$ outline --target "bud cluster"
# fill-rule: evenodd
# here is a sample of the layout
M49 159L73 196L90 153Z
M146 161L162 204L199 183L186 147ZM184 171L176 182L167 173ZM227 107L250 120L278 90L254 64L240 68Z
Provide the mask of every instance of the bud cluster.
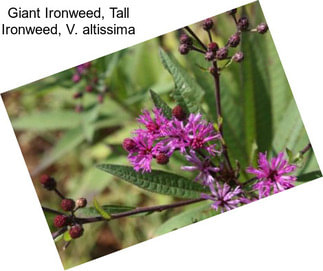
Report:
M237 9L233 9L228 11L228 15L232 16L236 25L236 32L231 35L227 41L224 47L220 48L218 44L212 40L212 35L211 31L214 27L214 22L212 18L208 18L201 23L201 28L207 32L211 43L203 44L199 38L188 27L184 28L192 35L192 38L188 35L184 33L180 36L179 52L184 55L188 54L192 49L199 52L204 54L205 61L213 62L225 60L229 61L221 68L216 69L213 64L209 69L210 73L213 75L217 74L217 70L221 70L223 68L225 68L231 64L231 62L235 62L239 63L244 60L244 55L242 51L238 51L229 56L229 52L230 48L236 48L240 45L241 41L241 34L248 31L253 32L257 32L263 34L267 32L268 28L267 23L261 23L254 29L250 29L249 19L245 16L237 17ZM204 48L193 47L193 38Z
M74 239L81 237L83 234L84 230L81 223L77 219L75 216L75 212L80 208L85 208L87 205L87 199L82 197L75 201L72 199L66 198L59 192L57 188L57 184L56 180L52 177L48 175L42 175L40 179L40 183L46 190L53 191L57 193L61 199L60 204L60 208L64 211L70 213L60 213L60 211L54 211L59 214L54 217L53 223L54 227L63 229L68 230L71 238Z
M86 62L86 63L79 65L75 67L75 71L72 77L72 81L76 84L79 84L83 86L78 90L78 91L73 94L73 98L77 100L81 99L84 95L84 94L89 93L96 95L97 95L97 100L99 104L103 103L105 94L108 90L107 87L100 87L99 80L96 69L93 67L92 62ZM81 103L80 103L75 107L75 111L79 113L83 111L83 107ZM83 84L80 83L82 82Z
M183 33L180 37L180 41L179 52L184 55L188 54L190 50L191 50L193 45L193 41L192 38L187 35L188 34Z

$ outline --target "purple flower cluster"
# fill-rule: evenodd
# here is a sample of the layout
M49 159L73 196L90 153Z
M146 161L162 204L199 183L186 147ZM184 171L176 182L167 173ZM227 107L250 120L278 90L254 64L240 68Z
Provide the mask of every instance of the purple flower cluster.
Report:
M151 113L146 110L137 118L138 123L144 126L133 132L134 136L131 138L126 138L123 143L124 149L128 151L128 158L136 171L151 172L151 164L154 158L160 164L167 164L170 158L175 151L179 151L185 158L190 165L181 166L181 170L198 172L194 180L209 188L210 194L201 193L201 198L213 201L211 207L222 212L230 210L235 208L242 204L248 203L256 199L247 198L242 186L238 185L230 186L231 177L226 177L223 184L221 184L224 175L223 168L215 165L213 157L222 154L218 147L217 141L221 139L221 134L215 130L212 124L203 120L201 114L190 114L187 119L181 108L178 106L173 109L173 115L172 119L167 119L160 109L154 108ZM284 159L284 153L280 152L277 157L273 157L271 161L267 161L266 154L259 153L259 168L248 167L246 170L248 173L255 174L257 182L253 185L253 189L258 191L259 198L269 196L272 192L276 193L294 186L296 177L287 175L295 170L297 166L288 164L288 161Z
M88 62L84 63L80 65L79 65L75 68L75 72L72 78L72 79L74 83L78 83L81 79L83 73L84 74L87 70L91 68L91 62Z
M197 160L196 152L206 151L211 157L220 152L216 148L215 141L221 138L220 134L216 132L212 124L203 120L201 114L190 114L187 120L179 120L175 117L169 120L163 114L160 109L153 108L153 117L146 109L137 119L144 127L134 131L134 137L125 139L123 145L128 152L128 158L136 171L151 172L151 164L152 160L161 154L170 158L176 150L185 155L188 161L192 162L194 165ZM210 177L204 174L203 182ZM217 171L217 167L209 171ZM188 158L192 156L196 160ZM206 168L205 172L209 172Z
M259 153L259 158L258 160L259 168L248 167L246 170L249 173L254 174L259 181L253 185L253 189L258 190L259 198L270 196L271 192L277 193L290 188L293 187L296 180L296 176L285 175L295 171L296 167L295 165L290 165L286 159L284 159L284 153L280 152L277 157L273 157L270 162L267 159L267 153Z
M241 195L242 191L240 187L238 186L233 189L226 183L225 183L221 186L217 181L216 184L216 190L213 184L212 184L208 187L210 187L211 195L207 194L201 194L201 197L205 199L212 200L213 202L211 206L212 208L216 210L220 210L222 212L231 210L235 208L241 203L248 203L251 201Z
M91 93L97 95L97 101L100 105L104 102L104 98L108 90L108 86L102 86L99 81L97 71L95 67L92 62L87 62L82 64L75 67L73 77L72 75L72 80L74 83L79 85L79 89L78 87L76 92L72 95L74 99L79 100L87 93ZM83 112L83 107L81 100L75 108L76 112Z

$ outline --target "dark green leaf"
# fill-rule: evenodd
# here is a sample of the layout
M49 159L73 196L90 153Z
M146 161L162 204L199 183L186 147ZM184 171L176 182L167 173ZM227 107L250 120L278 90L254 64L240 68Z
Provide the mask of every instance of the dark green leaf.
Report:
M242 51L245 53L245 60L241 64L242 86L241 92L244 111L244 124L246 139L247 154L251 152L252 145L256 141L259 151L267 151L271 148L272 136L273 132L271 100L267 82L264 76L264 69L267 64L263 61L264 57L259 57L258 52L264 54L266 50L261 41L259 36L253 35L247 35L250 33L243 33Z
M305 182L313 180L317 178L322 177L322 175L321 171L315 171L313 172L308 173L298 176L297 178L297 182Z
M101 206L104 211L110 214L114 214L132 210L133 209L135 209L135 207L126 206L110 205L103 205ZM100 214L95 207L86 207L88 208L83 208L78 210L78 215L82 216L83 217L91 217L100 215Z
M175 59L170 57L163 49L160 49L160 54L162 62L164 66L169 72L173 77L175 84L175 91L173 92L173 96L177 103L183 107L187 112L195 113L199 111L199 105L203 97L204 93L203 89L199 86L195 80L187 73L187 71L183 69Z
M96 166L100 169L118 177L127 181L143 189L147 190L151 192L168 195L181 198L199 198L201 192L205 192L208 190L201 185L183 177L170 173L158 170L154 170L150 173L146 173L136 172L132 167L126 166L107 164L104 164Z
M156 108L161 109L166 118L171 119L172 117L172 109L163 101L159 95L152 90L150 90L150 94Z

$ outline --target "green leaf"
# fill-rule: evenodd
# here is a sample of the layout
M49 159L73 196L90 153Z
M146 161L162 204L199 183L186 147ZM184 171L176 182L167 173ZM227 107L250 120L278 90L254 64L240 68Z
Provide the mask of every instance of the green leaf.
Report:
M49 111L35 112L12 120L12 124L15 130L19 131L20 130L27 130L40 132L45 131L60 130L69 129L77 127L81 123L81 119L80 114L74 113L76 112L66 110L66 111L61 110L59 111Z
M48 152L44 154L43 158L40 163L35 169L32 173L32 175L36 175L43 170L49 166L63 156L73 150L80 144L84 141L84 135L82 131L82 127L78 127L70 130L66 132L63 136L52 149Z
M107 164L102 164L97 166L100 169L120 178L141 188L147 190L151 192L168 195L181 198L199 198L201 192L205 192L208 190L206 188L199 184L183 177L175 174L157 170L153 170L152 172L148 173L144 173L136 172L132 167L126 166Z
M56 242L54 243L56 243L63 239L64 237L64 233L62 236L62 234L58 236L57 236L54 241Z
M66 231L63 235L63 237L64 241L68 242L72 240L72 238L69 233L69 231Z
M93 201L94 207L96 210L104 219L109 220L111 219L111 215L103 208L102 207L95 198Z
M175 89L173 93L173 96L177 103L182 106L184 110L188 112L195 113L199 111L199 104L201 103L204 93L203 89L199 86L195 80L183 69L175 59L170 57L163 49L160 49L160 54L162 62L164 66L169 72L172 76L174 80L175 85Z
M161 225L156 231L155 235L161 235L163 234L177 229L191 224L205 219L215 215L219 213L218 212L211 208L209 202L201 204L199 204L199 206L192 208L181 213L175 216L174 216Z
M308 140L302 121L297 108L294 100L291 98L289 105L285 109L284 117L281 119L279 124L275 130L275 135L273 141L273 146L275 151L278 152L288 147L293 152L297 151L297 148L300 148L308 142Z
M136 208L134 207L127 206L109 205L102 205L101 207L106 213L113 214L119 213L132 210ZM84 217L91 217L101 215L95 207L86 207L88 208L83 208L78 210L78 215L80 215Z
M172 109L163 101L159 95L152 90L150 90L150 94L156 108L161 109L163 114L164 114L166 118L171 119L172 117Z
M316 179L320 177L322 177L322 175L321 171L317 170L319 171L316 171L304 174L297 177L297 182L305 182L310 181Z
M244 124L246 139L246 143L247 153L250 153L254 141L256 140L258 150L262 152L270 150L273 135L272 110L270 95L268 84L264 75L264 69L266 66L265 57L260 57L260 53L265 54L266 50L260 36L250 35L243 33L242 51L245 53L245 60L241 64L242 86L241 90L244 113Z
M158 62L158 57L151 57L158 55L158 39L153 39L146 42L139 44L133 48L133 54L131 58L128 62L132 69L131 72L132 81L139 86L146 89L150 87L157 82L161 73L161 65L159 61Z
M294 158L294 155L292 151L288 148L286 148L286 152L290 163L291 162L292 162Z

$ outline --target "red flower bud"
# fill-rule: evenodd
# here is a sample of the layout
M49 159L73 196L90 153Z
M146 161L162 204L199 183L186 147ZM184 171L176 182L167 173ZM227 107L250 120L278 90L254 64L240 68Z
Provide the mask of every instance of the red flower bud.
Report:
M179 105L178 105L174 107L172 111L172 115L177 119L181 121L182 121L186 119L186 114L182 107Z
M65 211L72 211L74 209L75 205L75 204L74 200L70 199L63 199L61 202L61 208Z
M162 153L158 153L160 154L157 154L156 159L157 163L160 164L164 165L168 163L169 162L169 158L166 154Z
M60 228L68 225L68 220L69 220L67 216L63 215L57 215L56 217L55 215L54 222L54 226L58 228Z
M75 239L81 237L84 231L83 227L81 225L77 224L73 226L72 226L69 231L69 233L72 239Z
M45 189L50 190L54 190L56 187L56 180L54 178L47 175L42 175L40 181L40 182L43 186Z

